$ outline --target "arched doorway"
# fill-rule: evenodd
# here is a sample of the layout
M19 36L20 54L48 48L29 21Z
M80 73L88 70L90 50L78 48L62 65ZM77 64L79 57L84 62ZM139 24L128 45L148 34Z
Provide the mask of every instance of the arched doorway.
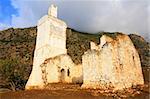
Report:
M60 82L65 82L65 69L61 69L60 74Z

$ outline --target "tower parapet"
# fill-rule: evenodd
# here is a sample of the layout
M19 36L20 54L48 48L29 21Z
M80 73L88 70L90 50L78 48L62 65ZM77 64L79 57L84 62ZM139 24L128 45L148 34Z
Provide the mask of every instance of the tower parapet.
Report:
M52 4L49 8L48 13L49 16L57 17L57 6Z

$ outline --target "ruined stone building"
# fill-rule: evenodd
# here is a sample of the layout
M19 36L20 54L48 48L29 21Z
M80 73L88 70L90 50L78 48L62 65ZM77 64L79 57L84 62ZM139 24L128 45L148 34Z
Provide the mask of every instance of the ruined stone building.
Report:
M26 89L38 88L42 88L49 83L80 83L82 84L81 88L106 88L110 87L116 89L121 89L130 87L133 85L144 84L144 83L139 56L130 38L126 35L121 33L113 37L106 35L101 36L100 41L98 45L93 42L90 43L91 49L86 52L82 56L82 64L75 64L67 53L66 44L66 30L67 26L65 22L57 18L57 7L52 4L48 11L48 15L43 16L38 22L37 29L38 27L36 45L34 55L34 59L32 71L28 81L26 85Z

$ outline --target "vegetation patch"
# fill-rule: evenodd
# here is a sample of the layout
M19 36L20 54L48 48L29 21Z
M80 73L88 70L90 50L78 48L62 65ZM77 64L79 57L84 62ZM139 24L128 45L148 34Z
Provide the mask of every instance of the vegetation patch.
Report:
M8 88L14 90L24 89L26 83L28 79L31 72L33 61L34 52L36 41L37 30L35 26L30 28L26 28L20 29L21 28L16 29L12 28L2 31L0 31L0 88ZM97 43L95 44L100 44L99 38L104 34L115 39L117 35L122 34L117 32L113 33L106 32L102 32L94 34L85 33L79 32L70 28L67 28L66 35L67 33L66 41L67 53L71 58L75 64L81 64L82 62L82 56L86 51L90 49L90 43L91 41ZM149 66L150 56L150 52L149 54L150 47L149 43L144 40L143 38L134 34L129 35L129 36L134 44L140 56L142 66L144 67Z

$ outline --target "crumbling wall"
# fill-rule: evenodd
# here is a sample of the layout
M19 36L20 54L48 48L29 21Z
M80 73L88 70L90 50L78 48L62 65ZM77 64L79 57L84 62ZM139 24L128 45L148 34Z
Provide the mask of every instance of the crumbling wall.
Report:
M91 47L91 49L100 50L99 47L100 49L99 45L98 45L94 42L91 41L90 43Z
M103 42L103 44L100 44L100 50L95 52L94 50L86 52L82 59L83 61L83 88L108 88L119 89L128 88L132 86L133 85L144 84L144 82L141 67L139 56L133 44L130 39L127 35L120 34L115 37L117 38L111 38L105 35L101 37L101 42Z
M72 67L71 75L72 77L72 83L83 83L83 69L82 71L83 67L82 69L82 64L78 64L77 66L76 63L74 67Z
M46 66L47 82L48 83L54 83L61 82L61 73L63 69L64 75L64 82L68 83L71 82L71 77L72 67L74 67L74 64L69 56L65 54L64 54L51 58L47 59L44 63L45 67Z
M75 65L69 55L65 54L63 54L52 58L50 58L44 61L45 62L41 65L42 75L42 79L45 85L49 83L60 83L58 82L65 83L82 83L82 69L81 65Z
M85 88L94 88L94 89L100 86L100 81L101 77L100 79L101 66L99 64L99 52L96 50L90 50L86 52L85 53L82 58L83 72L83 83L82 87Z

